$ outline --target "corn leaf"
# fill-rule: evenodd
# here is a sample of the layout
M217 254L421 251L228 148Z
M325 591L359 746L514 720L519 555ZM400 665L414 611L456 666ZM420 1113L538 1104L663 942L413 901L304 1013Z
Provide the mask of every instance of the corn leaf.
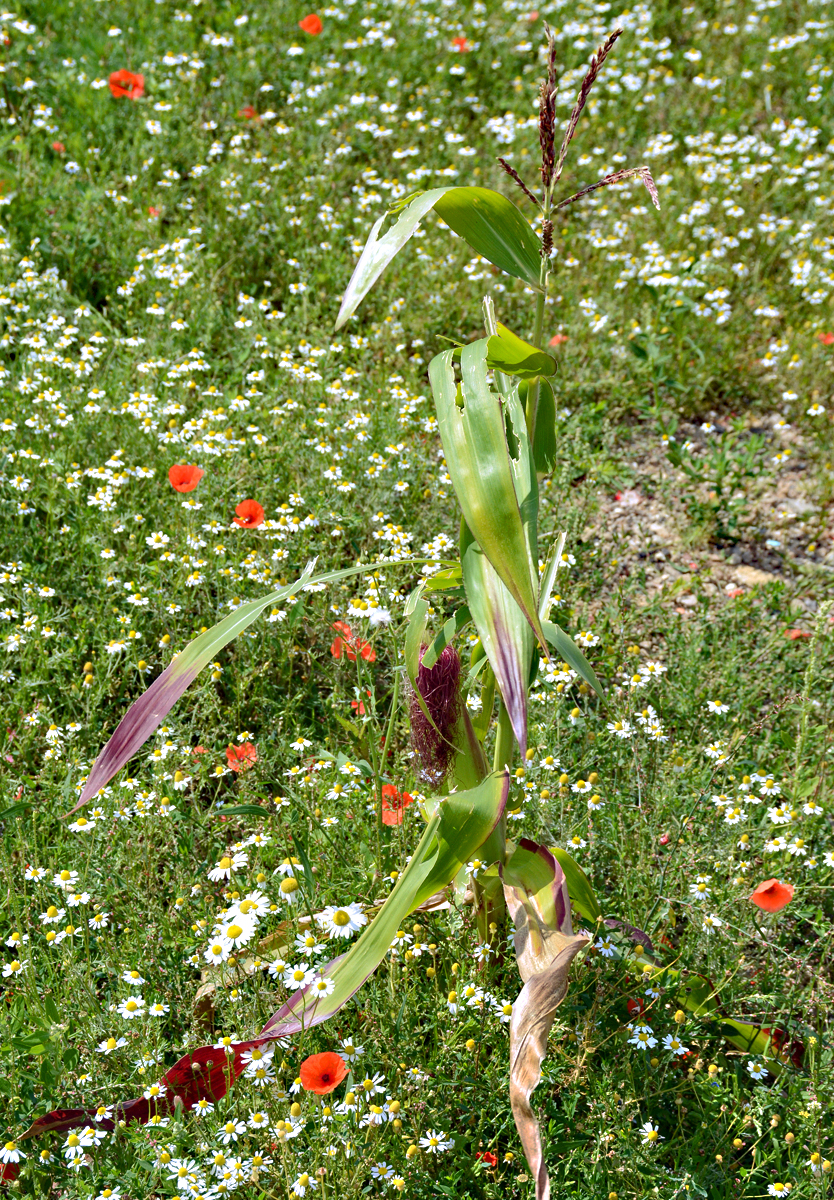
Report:
M395 224L380 238L380 232L388 213L375 222L343 297L335 328L340 329L349 319L387 266L413 235L420 222L433 207L441 218L478 253L507 273L522 280L537 291L541 291L539 243L529 224L515 204L501 194L485 188L471 187L437 188L418 195L403 207Z
M214 660L218 652L261 615L266 608L302 591L309 582L330 582L369 571L369 564L324 573L313 578L315 560L310 562L298 580L274 591L262 598L242 605L231 614L190 642L134 703L122 719L93 766L73 812L95 795L131 758L160 724L204 667Z
M434 202L435 212L479 254L508 274L520 279L537 291L543 290L540 280L541 267L540 244L528 222L514 203L499 193L486 188L476 187L455 187L448 190Z
M476 541L525 615L541 644L545 645L538 614L537 520L538 486L523 414L515 389L502 400L487 384L486 338L465 346L461 352L461 389L457 389L451 351L445 351L432 360L429 371L446 462L464 518Z
M558 1007L566 995L570 966L576 954L590 944L586 937L573 935L564 875L556 858L544 847L523 839L508 860L502 872L506 903L515 924L514 941L517 960L524 985L514 1004L510 1028L510 1099L513 1115L535 1186L536 1200L549 1200L550 1182L544 1159L540 1128L530 1098L541 1077L541 1064L546 1052L547 1038Z
M350 999L382 961L404 919L449 883L487 839L504 812L510 779L506 772L492 775L478 787L429 802L432 813L420 843L380 911L347 953L324 971L337 984L330 995L314 999L307 988L296 992L266 1024L260 1036L273 1038L290 1036L328 1019Z
M558 457L558 445L556 433L556 421L555 398L552 386L548 379L541 377L533 436L533 453L537 474L541 476L547 474L553 469Z
M432 668L443 651L471 621L471 615L467 606L462 606L444 624L441 630L429 645L422 658L422 665L428 669Z
M594 923L602 919L602 911L589 880L584 872L567 851L561 848L552 848L551 852L558 862L564 874L571 904L585 919Z
M380 238L379 233L387 214L383 215L373 226L343 297L335 328L339 330L349 319L386 267L412 236L421 220L431 209L435 203L449 188L432 189L420 195L403 210L396 223Z
M569 635L556 624L543 620L542 627L546 637L551 646L559 653L566 663L578 673L585 683L592 687L600 698L604 700L604 694L599 680L590 664Z
M556 361L548 354L524 341L500 322L496 324L497 333L489 337L487 343L487 367L526 380L541 376L550 376L556 371Z
M534 645L533 631L518 605L464 522L462 526L460 542L465 591L470 612L507 711L514 734L524 756L527 748L528 700L528 680Z

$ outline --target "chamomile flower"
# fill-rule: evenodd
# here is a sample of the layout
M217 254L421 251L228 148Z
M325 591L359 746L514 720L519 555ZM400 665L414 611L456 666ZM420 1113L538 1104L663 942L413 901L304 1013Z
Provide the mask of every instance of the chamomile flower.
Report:
M662 1138L656 1125L653 1125L651 1121L647 1121L639 1128L642 1144L652 1146L656 1145Z
M239 851L223 856L208 873L208 878L213 882L230 879L233 872L240 869L248 864L249 858L247 853Z
M346 906L339 907L331 905L316 915L316 920L322 928L330 937L341 938L346 938L357 932L367 924L367 919L360 904L353 903Z

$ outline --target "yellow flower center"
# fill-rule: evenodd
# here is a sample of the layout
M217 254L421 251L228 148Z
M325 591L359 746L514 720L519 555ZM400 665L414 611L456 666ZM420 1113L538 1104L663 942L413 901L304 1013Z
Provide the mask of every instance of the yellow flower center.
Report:
M63 882L68 882L71 878L71 872L67 870L63 870L60 874L59 878Z
M107 1039L107 1044L106 1042L107 1049L111 1050L116 1048L117 1042L115 1038L111 1036L111 1037Z
M235 939L241 936L243 932L242 927L236 924L233 924L228 927L227 934L229 938Z
M138 1005L134 1000L129 1000L125 1006L127 1011L132 1012L136 1011L138 1009Z
M53 918L57 916L58 911L56 906L50 905L47 910L47 915L49 918Z
M332 919L334 924L338 926L343 927L350 923L350 915L347 911L339 909L335 912Z
M299 886L297 880L293 877L287 877L282 882L279 889L285 894L290 894L297 890Z
M219 867L225 870L229 869L232 865L232 859L228 856L223 856L218 864Z

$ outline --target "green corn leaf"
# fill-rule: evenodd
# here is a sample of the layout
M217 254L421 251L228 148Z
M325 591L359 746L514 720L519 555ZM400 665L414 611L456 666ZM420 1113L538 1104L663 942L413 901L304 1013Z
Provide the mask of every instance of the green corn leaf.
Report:
M493 711L496 681L491 667L487 666L482 680L480 697L481 703L481 710L472 716L472 723L476 736L483 743L490 726Z
M448 190L434 202L435 212L479 254L508 274L520 279L538 292L542 291L540 244L530 225L516 205L498 192L483 187L455 187Z
M348 952L334 963L326 972L336 985L332 994L316 999L297 992L267 1023L262 1033L274 1037L290 1036L330 1018L348 1001L376 969L387 953L395 935L405 918L438 891L450 883L488 838L503 814L509 789L509 774L504 772L489 776L479 787L426 802L430 817L420 843L383 906Z
M570 667L574 669L588 686L592 687L600 698L604 700L604 694L599 680L590 664L569 635L557 625L547 621L543 621L542 626L545 636L550 644Z
M343 297L335 328L339 330L349 319L386 267L412 236L419 223L449 188L439 188L420 194L403 210L396 223L380 238L379 232L385 220L385 214L374 224Z
M380 238L380 231L388 214L384 214L373 226L343 297L335 328L340 329L349 319L387 266L413 235L420 222L433 207L440 217L479 254L508 274L522 280L537 291L543 290L540 280L541 263L539 243L529 224L515 204L504 196L490 189L475 187L437 188L418 195L403 207L395 224Z
M496 323L497 333L487 339L487 367L526 380L541 376L550 376L556 371L556 362L550 355L524 341L501 323Z
M564 530L559 536L556 544L548 560L540 585L539 612L542 620L548 616L557 573L561 563L567 534Z
M739 1021L724 1014L718 992L709 979L699 975L686 975L672 968L662 968L654 978L661 983L674 983L678 985L676 998L683 1008L699 1016L712 1017L720 1023L720 1033L728 1041L746 1054L766 1061L768 1070L778 1076L791 1059L784 1045L790 1040L780 1031ZM802 1048L800 1043L796 1056L801 1057Z
M417 686L417 676L421 663L420 655L421 647L425 644L426 618L429 606L427 601L418 596L413 605L409 622L406 631L404 652L406 669L413 693L422 712L433 728L437 727Z
M523 413L515 389L502 399L487 385L487 339L481 339L464 347L461 352L461 386L456 385L451 351L445 351L432 360L429 371L447 467L468 528L497 573L518 604L542 645L544 640L538 615L537 521L538 485ZM472 609L471 595L466 595Z
M596 922L602 919L602 912L590 882L582 869L570 855L567 851L561 848L552 848L551 852L561 866L566 881L571 904L585 919L591 922Z
M541 476L549 473L553 468L557 460L558 450L556 431L556 420L555 397L552 386L548 380L542 377L540 382L533 441L533 453L537 474Z
M471 621L471 615L468 607L464 606L456 611L454 615L445 622L443 627L430 644L423 655L422 665L428 669L432 668L443 651Z

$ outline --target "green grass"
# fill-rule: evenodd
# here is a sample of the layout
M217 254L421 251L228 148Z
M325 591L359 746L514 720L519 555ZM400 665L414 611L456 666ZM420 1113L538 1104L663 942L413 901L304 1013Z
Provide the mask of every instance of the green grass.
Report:
M491 290L499 318L529 338L532 297L476 259L431 216L340 335L331 333L341 295L371 224L397 198L451 181L509 189L499 153L535 188L541 27L527 4L353 3L323 10L319 37L297 28L306 8L52 2L6 13L2 112L0 505L0 807L7 977L0 979L0 1096L8 1140L46 1111L137 1097L187 1049L254 1033L287 995L264 969L211 971L201 957L230 891L206 876L233 843L263 835L229 888L277 900L248 950L267 963L327 904L376 904L419 841L418 806L379 837L367 779L338 794L345 757L415 793L406 711L398 708L385 752L407 597L421 572L397 558L454 555L458 521L424 370L447 336L480 337L480 297ZM782 1031L796 1054L757 1084L719 1019L683 1013L671 984L650 1005L654 1049L629 1044L637 1000L650 1004L633 940L623 926L595 932L599 948L575 965L535 1095L555 1196L765 1197L774 1184L792 1184L792 1198L828 1195L832 1153L831 974L834 845L830 823L832 414L832 152L831 26L827 4L702 3L687 6L548 5L538 12L556 31L564 121L594 48L618 22L626 28L596 85L567 161L565 195L624 165L650 165L661 195L657 214L638 180L602 191L561 214L545 338L557 335L561 458L542 496L543 531L567 530L575 562L558 580L567 628L594 633L586 652L607 688L606 705L541 669L533 705L532 756L513 784L511 832L568 847L588 873L606 914L647 933L660 963L713 981L725 1016ZM472 908L459 897L405 929L422 950L392 956L336 1018L275 1053L275 1083L260 1091L243 1078L211 1115L119 1130L70 1172L60 1134L25 1143L18 1195L92 1197L119 1186L123 1199L176 1194L162 1157L191 1160L206 1196L224 1122L265 1111L272 1130L250 1129L226 1150L245 1160L239 1195L284 1198L305 1172L322 1198L393 1192L371 1169L385 1162L411 1197L533 1196L507 1100L508 1032L489 1001L449 1012L447 995L470 984L503 1002L520 986L503 927L482 964ZM85 833L66 818L92 762L126 708L196 632L299 572L315 554L322 570L369 563L359 581L293 599L230 646L179 703L154 742L113 782ZM365 1047L351 1080L334 1093L332 1121L308 1094L287 1094L307 1053L338 1047L340 1038ZM379 1129L335 1108L369 1073L402 1111ZM795 886L792 903L767 917L747 897L771 876ZM374 644L374 662L333 657L337 619ZM145 77L140 100L114 99L105 81L123 66ZM301 900L277 905L279 863L296 856ZM178 496L166 471L182 461L206 470L196 491ZM225 750L240 738L258 749L250 771L230 773ZM243 498L262 503L268 521L253 531L231 524ZM128 1021L115 1007L138 993L167 1012ZM70 908L52 876L71 870L90 899ZM283 1145L273 1129L296 1105L304 1128ZM445 1152L410 1151L432 1129L448 1134ZM663 742L637 720L648 704L660 715ZM652 661L667 669L637 689L629 681ZM684 1058L663 1047L669 1034L690 1049ZM110 1036L128 1043L106 1055L95 1048ZM371 624L373 604L390 611L391 623ZM137 990L121 978L131 968L148 980ZM255 1152L271 1161L251 1177ZM661 1139L642 1144L647 1120ZM628 720L630 739L607 729ZM786 825L768 815L784 801Z

